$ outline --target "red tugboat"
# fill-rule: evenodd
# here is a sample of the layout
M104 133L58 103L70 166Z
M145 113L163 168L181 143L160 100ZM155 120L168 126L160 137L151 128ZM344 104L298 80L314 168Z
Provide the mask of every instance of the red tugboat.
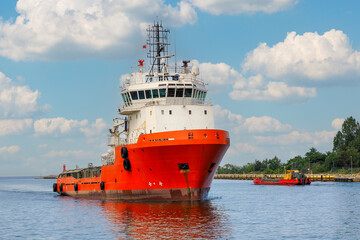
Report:
M108 144L111 148L108 153L102 156L102 166L95 167L91 164L86 168L70 170L65 170L59 174L57 181L53 187L53 191L63 195L80 198L120 200L178 201L189 200L203 200L207 197L215 172L230 144L229 132L214 128L213 108L211 103L205 101L207 91L204 83L199 77L199 70L197 66L189 67L189 61L183 61L182 67L168 65L168 59L173 56L168 54L168 36L169 30L163 28L161 24L157 22L147 28L148 38L146 47L148 51L149 65L147 68L143 60L139 60L138 71L131 74L122 87L121 93L124 104L118 109L118 113L125 117L114 119L114 124L110 132Z
M302 185L309 184L311 183L311 179L306 177L305 175L296 170L285 170L285 176L283 179L277 178L268 178L265 174L265 177L256 179L253 180L254 184L259 185Z

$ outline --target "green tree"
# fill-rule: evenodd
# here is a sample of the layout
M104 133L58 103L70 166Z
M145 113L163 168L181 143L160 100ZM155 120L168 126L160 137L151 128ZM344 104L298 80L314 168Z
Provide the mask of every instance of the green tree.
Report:
M359 152L356 148L352 147L348 147L342 154L342 156L344 160L344 167L349 168L352 166L354 169L354 167L358 167L359 165L360 156Z
M217 172L218 173L220 174L235 173L239 172L239 167L231 164L225 164L223 167L219 166Z
M347 147L355 146L360 147L360 126L358 122L351 116L345 120L342 126L342 130L337 133L333 141L333 151L342 151L346 150ZM359 147L358 150L360 150Z
M255 160L254 167L254 171L261 171L263 167L263 165L261 161L257 160Z
M286 169L290 170L291 169L295 169L302 170L305 164L305 160L299 155L289 160L288 161L286 165L285 164Z
M323 163L325 160L326 156L327 155L319 152L318 152L316 148L312 147L313 148L310 148L309 152L305 153L305 160L306 162L315 163Z
M326 158L325 157L324 167L325 171L334 171L337 167L338 169L339 163L339 153L337 152L328 152Z
M268 168L273 171L275 171L279 169L280 167L281 169L281 160L276 156L273 158L268 160Z
M249 173L254 172L254 163L249 163L245 165L241 168L240 173Z

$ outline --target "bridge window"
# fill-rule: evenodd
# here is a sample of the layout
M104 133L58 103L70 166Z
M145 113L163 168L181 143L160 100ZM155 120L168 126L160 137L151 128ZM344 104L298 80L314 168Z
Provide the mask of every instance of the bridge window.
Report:
M158 89L154 89L152 90L153 98L159 98L159 96Z
M124 93L126 94L123 94L123 99L124 97L127 106L130 106L131 105L131 101L129 97L128 98L128 93Z
M192 95L192 89L190 88L186 88L185 91L185 97L191 97Z
M162 98L166 96L166 89L165 88L163 89L159 89L160 95L161 99Z
M127 91L125 96L127 97L127 100L130 106L132 104L129 92L128 93Z
M122 93L122 98L125 105L128 106L127 100L124 93L123 95Z
M175 88L168 88L168 95L166 96L170 97L174 97L175 95Z
M184 88L183 90L183 88L179 88L177 89L176 90L176 97L183 97Z
M152 90L145 90L145 93L146 99L151 99L152 98L151 91Z
M145 99L145 96L144 91L138 91L139 99Z
M130 92L132 100L137 100L138 98L138 96L137 91L133 91L131 92Z
M203 91L200 91L199 97L197 98L202 99L203 93Z

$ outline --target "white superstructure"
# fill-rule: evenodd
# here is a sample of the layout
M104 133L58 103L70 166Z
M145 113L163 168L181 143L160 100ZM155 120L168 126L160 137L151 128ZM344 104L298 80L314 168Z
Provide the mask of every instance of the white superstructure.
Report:
M148 55L153 64L147 70L144 64L144 60L139 60L138 71L131 74L122 87L121 95L124 103L118 110L119 114L126 117L123 119L114 119L114 126L110 131L109 146L136 143L140 134L145 134L179 130L200 129L214 129L214 123L212 107L211 103L205 101L207 92L204 82L199 79L199 71L198 66L188 67L189 61L183 61L183 66L178 68L170 69L167 63L168 59L174 55L167 55L167 30L162 29L162 26L157 23L148 29L149 35L149 39L147 43L150 47ZM121 133L125 134L126 138L120 138ZM122 125L122 130L118 129Z

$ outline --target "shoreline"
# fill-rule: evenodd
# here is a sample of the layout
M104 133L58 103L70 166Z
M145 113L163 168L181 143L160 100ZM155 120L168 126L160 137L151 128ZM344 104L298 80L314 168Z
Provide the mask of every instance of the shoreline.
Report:
M36 177L34 178L36 179L57 179L57 175L46 175L48 176Z
M360 182L360 174L303 174L307 177L311 179L311 181L324 181L343 182ZM244 180L252 180L256 178L261 178L265 176L272 178L281 178L285 177L285 174L215 174L214 179L223 179Z

